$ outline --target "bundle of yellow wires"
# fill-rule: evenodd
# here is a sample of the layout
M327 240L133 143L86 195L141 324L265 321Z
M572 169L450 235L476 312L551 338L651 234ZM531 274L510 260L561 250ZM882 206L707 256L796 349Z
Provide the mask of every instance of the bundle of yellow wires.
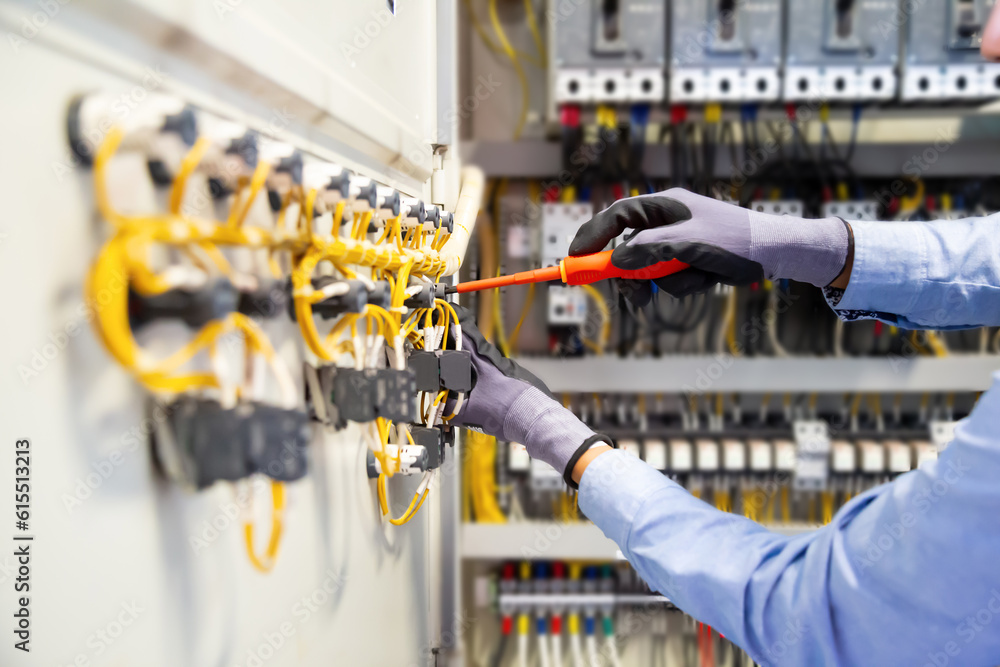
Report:
M209 271L202 254L219 273L233 280L235 274L220 247L237 247L266 252L268 268L275 279L285 277L276 255L287 254L290 259L294 304L301 333L309 349L321 359L332 362L344 352L361 353L351 342L358 340L359 323L368 337L380 337L400 354L403 303L409 275L438 280L447 267L439 252L450 236L439 226L432 236L423 229L411 228L403 241L401 216L387 222L380 242L372 243L366 239L372 211L356 214L350 237L342 237L339 232L345 213L345 201L336 204L330 235L315 235L312 222L318 191L297 186L284 195L274 230L244 225L255 201L265 185L271 165L261 161L248 179L242 177L224 222L190 216L183 209L187 183L211 145L209 139L200 138L183 159L169 193L166 213L125 216L113 207L107 187L107 169L124 138L121 128L110 129L94 157L94 189L98 210L114 229L92 265L85 286L86 298L95 308L94 328L109 353L151 391L175 394L198 389L219 389L224 381L213 371L183 369L203 351L214 359L220 338L234 333L243 337L249 358L261 354L283 385L288 383L279 359L266 335L252 319L236 311L203 326L183 347L159 360L138 345L129 324L128 300L130 288L143 296L162 294L178 285L170 271L156 272L148 260L154 246L163 245L176 248L200 270ZM358 277L350 266L370 268L373 279L378 272L393 286L390 310L370 305L361 313L341 318L324 339L317 331L311 306L326 296L312 287L311 278L320 262L328 262L348 279ZM272 526L263 557L254 549L254 527L248 521L243 528L250 563L263 572L273 568L283 532L284 484L272 480ZM427 497L426 489L409 507L394 524L407 522ZM376 454L390 477L397 462L386 457L384 445ZM299 203L298 215L290 229L286 217L292 202ZM385 512L388 502L384 478L379 480L380 501ZM449 304L437 307L447 320L457 316ZM380 440L387 443L389 424L378 424ZM349 331L352 340L342 341L341 336Z
M497 498L498 488L495 475L497 448L496 438L481 433L469 431L465 439L465 462L463 486L466 496L463 503L465 520L474 520L484 523L504 523L508 520L500 508Z

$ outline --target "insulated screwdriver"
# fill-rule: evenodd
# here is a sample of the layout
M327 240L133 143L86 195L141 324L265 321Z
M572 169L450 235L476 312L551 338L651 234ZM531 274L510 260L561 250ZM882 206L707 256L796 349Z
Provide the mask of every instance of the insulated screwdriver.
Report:
M639 280L650 280L673 274L688 267L685 263L675 260L663 261L638 270L625 270L614 266L611 261L612 250L588 255L565 257L558 265L510 275L465 282L446 289L447 294L472 292L509 286L543 282L558 281L570 285L579 285L588 284L615 277Z

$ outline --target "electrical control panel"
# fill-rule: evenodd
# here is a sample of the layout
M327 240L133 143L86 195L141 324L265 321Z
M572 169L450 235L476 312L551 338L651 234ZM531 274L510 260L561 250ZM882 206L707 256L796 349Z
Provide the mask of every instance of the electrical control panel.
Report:
M888 100L895 98L897 87L897 67L901 37L899 7L896 2L876 0L789 0L787 7L785 68L783 84L783 99L787 101L841 101Z
M1000 64L986 62L979 52L984 25L994 5L994 0L930 0L917 4L907 19L905 35L905 56L900 99L905 101L970 100L1000 97Z
M670 4L671 14L670 100L677 103L694 102L757 102L778 100L780 95L780 70L782 51L781 29L783 3L777 0L676 0Z
M552 53L550 63L555 103L592 103L655 102L663 100L665 92L664 73L666 46L666 3L653 0L592 0L568 5L551 0L549 15L557 19L550 20Z

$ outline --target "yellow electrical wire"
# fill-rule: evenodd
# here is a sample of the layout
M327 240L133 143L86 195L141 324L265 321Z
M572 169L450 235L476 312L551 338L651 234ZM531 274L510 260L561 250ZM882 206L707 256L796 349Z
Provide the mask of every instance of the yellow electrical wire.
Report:
M349 278L356 276L349 266L365 266L382 273L390 283L392 298L390 311L369 304L362 313L339 319L333 330L349 328L354 337L361 322L369 335L379 334L392 346L401 334L403 303L409 275L439 279L447 267L436 249L424 249L427 234L417 234L411 248L403 246L400 217L386 222L395 243L381 246L365 240L373 214L370 210L355 217L351 239L338 235L347 203L338 201L333 213L332 239L315 237L312 222L318 191L297 186L283 197L276 233L264 228L244 228L243 224L257 195L266 183L269 165L260 162L248 182L240 184L224 223L182 214L186 185L209 145L208 139L199 139L183 159L168 198L168 210L165 214L126 216L115 211L107 191L107 169L124 137L120 128L111 128L95 154L94 171L95 198L100 214L115 228L90 268L85 285L86 300L95 306L94 329L111 355L151 390L178 393L194 389L219 388L222 382L214 372L181 370L203 350L214 360L220 337L233 333L243 337L247 362L261 354L280 380L279 359L265 334L253 320L238 312L206 324L184 346L163 358L155 358L139 347L132 334L128 314L129 287L144 295L160 294L176 286L168 273L156 273L149 265L150 250L155 244L177 248L204 272L209 268L193 250L200 249L222 274L232 276L232 268L218 246L231 246L266 251L269 269L277 278L283 274L274 254L287 251L292 258L293 298L300 326L309 347L324 360L350 350L350 340L338 343L334 335L329 346L320 339L312 317L312 305L323 298L323 292L311 289L311 277L319 262L328 262ZM253 566L263 571L272 569L280 541L285 503L284 485L272 480L272 531L263 557L255 554L252 523L245 524L246 545ZM379 419L376 425L382 445L380 460L388 477L400 463L385 455L389 424ZM389 520L396 525L410 520L427 497L427 491L415 498L401 518ZM452 305L442 302L436 305L445 327L458 317ZM292 201L300 203L294 229L285 230L285 216ZM442 391L431 406L435 409L447 395Z
M527 117L529 106L530 89L526 75L521 65L517 54L508 39L499 18L497 10L497 0L489 0L489 14L492 25L502 50L506 54L514 69L521 87L521 107L514 133L514 140L520 139Z
M498 45L490 38L479 20L470 0L463 0L469 14L470 20L475 31L490 51L500 55L504 53L499 45ZM538 59L520 50L516 50L518 57L531 64L537 67L544 67L543 63Z
M610 310L601 293L594 286L585 284L581 286L586 294L596 306L600 316L601 324L600 333L597 343L584 339L583 342L597 354L602 354L607 346L610 338L611 328L611 319Z
M496 495L498 488L495 475L497 448L497 440L491 436L469 431L465 439L465 451L467 464L469 468L469 484L471 507L471 515L476 521L486 523L505 523L507 519L500 508Z
M530 282L522 309L517 323L514 329L508 338L508 345L512 354L516 356L517 352L517 345L519 338L520 331L533 304L535 289L535 284Z
M833 513L834 496L833 492L827 491L823 491L821 494L822 522L824 525L828 524L832 521Z
M240 193L237 194L230 209L230 214L227 220L227 226L237 228L241 226L246 218L259 192L263 188L270 170L270 163L263 161L259 161L252 175L249 186L249 191L246 199L242 201Z
M273 569L283 534L283 518L285 507L285 488L283 483L273 480L271 484L272 500L272 522L270 534L263 558L257 555L254 544L254 526L252 521L245 521L244 526L244 533L246 550L251 563L258 571L266 573Z
M537 20L531 0L524 0L524 4L526 15L526 21L533 38L540 62L540 68L547 68L547 52L538 27Z
M407 508L401 516L397 518L389 516L388 520L392 525L398 526L408 523L419 510L427 496L430 488L426 488L422 494L416 493ZM386 484L386 475L380 474L377 481L377 489L380 506L383 516L388 516L389 512L388 490Z
M780 496L780 502L781 518L783 523L790 523L791 519L790 498L789 490L786 484L781 487L779 494Z
M727 324L725 336L726 343L731 355L736 356L740 356L741 352L736 340L737 328L736 318L737 304L736 288L732 287L726 302L726 314Z

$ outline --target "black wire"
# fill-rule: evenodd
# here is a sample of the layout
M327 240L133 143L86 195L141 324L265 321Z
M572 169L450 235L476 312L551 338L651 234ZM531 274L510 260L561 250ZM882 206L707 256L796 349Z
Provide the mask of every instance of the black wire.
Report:
M495 652L491 658L490 663L491 667L499 667L507 646L509 635L503 634Z
M659 333L689 333L698 327L703 322L709 311L710 295L706 293L701 296L701 303L697 309L696 306L699 296L678 300L682 306L682 316L675 320L671 320L664 317L661 311L659 294L655 295L651 303L652 318Z

